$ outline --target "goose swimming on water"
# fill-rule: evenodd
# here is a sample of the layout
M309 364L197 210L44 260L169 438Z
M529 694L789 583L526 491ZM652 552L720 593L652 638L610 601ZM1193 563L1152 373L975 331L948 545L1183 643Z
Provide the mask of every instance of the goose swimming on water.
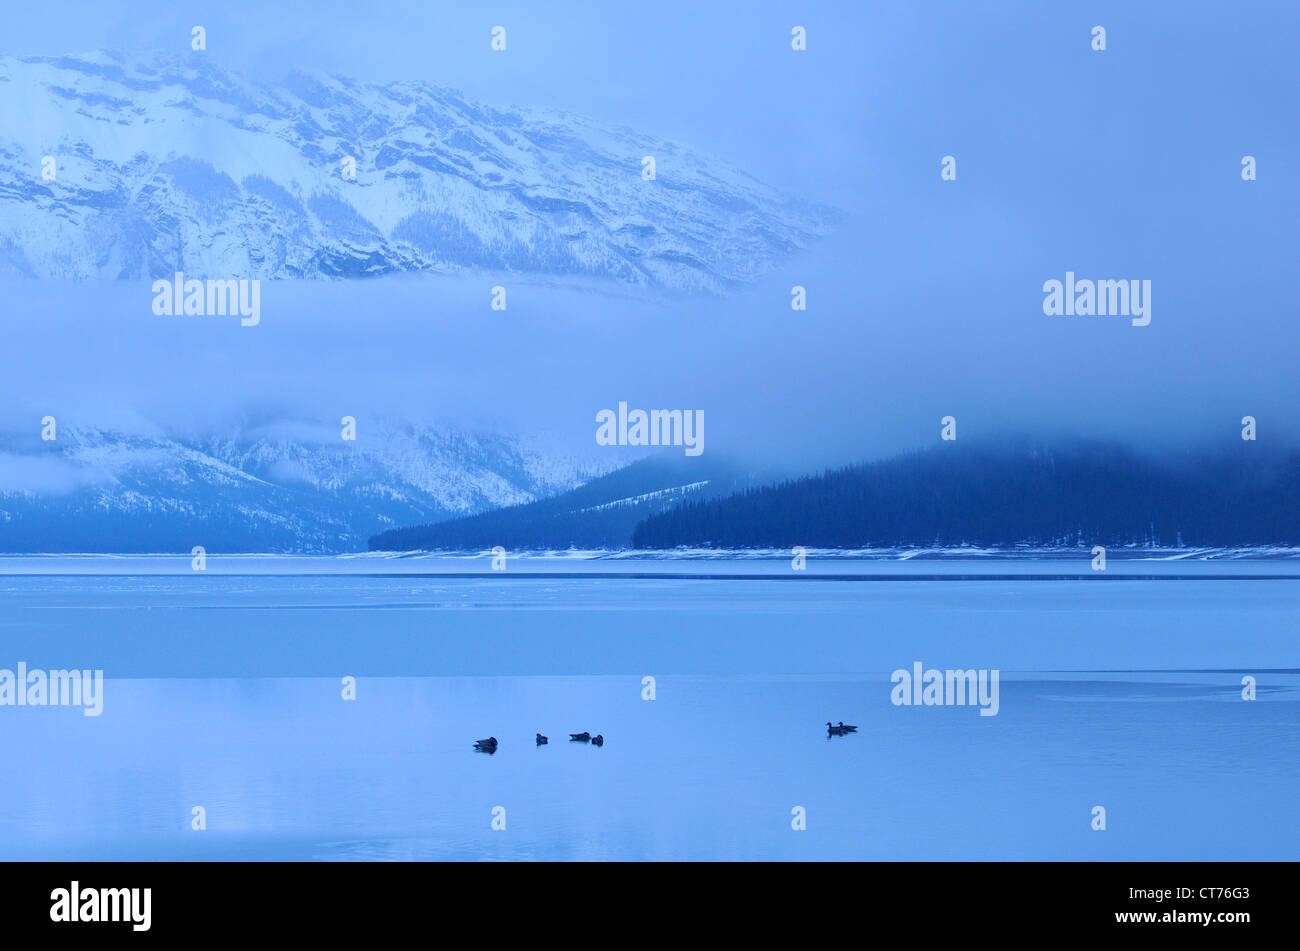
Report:
M548 737L546 737L539 733L536 733L536 745L544 745L549 743Z
M580 733L571 733L570 736L571 741L584 742L588 742L591 737L589 732L584 732Z

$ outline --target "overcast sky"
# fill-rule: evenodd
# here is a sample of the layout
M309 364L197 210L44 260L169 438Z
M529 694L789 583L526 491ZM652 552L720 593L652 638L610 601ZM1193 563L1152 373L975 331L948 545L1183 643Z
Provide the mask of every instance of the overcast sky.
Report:
M810 466L878 455L937 440L941 415L957 416L960 434L1075 431L1156 443L1237 438L1243 414L1259 417L1261 439L1300 436L1297 374L1300 190L1299 72L1300 16L1294 3L1086 3L462 3L201 4L169 2L47 7L26 3L7 11L4 54L69 54L101 47L186 52L191 24L207 27L209 56L238 70L274 79L295 64L376 80L426 78L490 103L556 107L663 136L726 160L795 195L833 202L855 214L837 235L787 263L756 288L725 301L647 302L520 283L505 315L488 309L485 279L414 277L348 284L264 285L261 327L154 318L147 285L4 284L6 344L0 356L0 423L54 411L195 424L282 410L312 419L371 412L558 433L561 440L591 441L596 411L627 399L635 408L705 408L708 445ZM1082 277L1152 281L1152 324L1135 328L1124 318L1045 317L1041 284L1069 270ZM489 30L507 26L508 54L491 55ZM807 285L809 310L790 311L789 287ZM790 26L807 27L808 51L789 50ZM1257 157L1258 181L1241 181L1241 156ZM941 156L957 158L957 181L940 181ZM1090 28L1107 26L1107 51L1090 49Z

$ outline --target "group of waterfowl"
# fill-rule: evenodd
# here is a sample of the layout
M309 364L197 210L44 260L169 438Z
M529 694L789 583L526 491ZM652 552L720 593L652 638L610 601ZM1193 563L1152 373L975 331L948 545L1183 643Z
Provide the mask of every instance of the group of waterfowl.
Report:
M599 734L593 737L589 732L569 734L571 742L591 743L596 746L603 746L604 740L603 735ZM496 752L499 744L495 736L475 741L474 747L475 751L492 754ZM535 745L539 746L549 744L549 738L537 732Z
M841 720L836 725L827 720L826 724L828 736L841 736L857 732L857 725L847 725ZM598 747L603 746L604 740L603 735L599 734L593 736L588 732L574 733L569 734L571 742L589 743ZM492 754L496 752L499 744L495 736L475 741L474 747L476 751ZM539 733L535 733L535 744L539 746L549 744L549 738Z

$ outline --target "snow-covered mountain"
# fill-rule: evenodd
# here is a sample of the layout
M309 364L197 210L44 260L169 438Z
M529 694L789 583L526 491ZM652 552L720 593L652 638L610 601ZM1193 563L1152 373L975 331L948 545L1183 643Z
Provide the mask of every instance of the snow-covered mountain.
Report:
M734 167L627 129L609 128L576 116L475 104L449 89L409 81L380 84L297 70L276 86L248 80L214 66L205 52L151 61L101 51L84 57L0 57L0 273L56 278L158 278L182 271L192 278L358 277L403 271L477 268L596 279L674 291L720 293L750 281L828 230L834 212L785 197ZM642 178L644 156L656 159L655 179ZM344 176L347 161L355 159L355 180Z
M368 536L397 526L426 523L526 502L568 490L618 464L609 457L589 461L542 452L520 439L401 424L374 424L356 442L307 432L287 426L214 438L138 435L89 429L58 431L58 439L48 442L5 438L0 457L0 551L185 552L200 544L209 551L336 552L364 550Z

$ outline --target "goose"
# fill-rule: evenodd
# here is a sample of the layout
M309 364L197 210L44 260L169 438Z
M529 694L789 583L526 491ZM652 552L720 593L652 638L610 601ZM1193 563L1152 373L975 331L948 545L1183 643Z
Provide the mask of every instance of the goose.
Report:
M488 739L475 741L474 747L476 751L485 752L495 752L498 745L498 740L494 737L489 737Z
M844 732L844 733L855 732L857 731L857 725L845 725L843 721L839 721L838 728Z
M598 746L603 746L604 739L603 735L598 735L591 739L591 744Z
M549 743L548 737L546 737L539 733L536 733L536 745L544 745Z
M832 725L829 721L827 723L828 736L833 735L842 735L846 732L843 728Z
M587 742L591 739L589 732L584 732L580 733L574 733L570 734L571 741L583 742Z

